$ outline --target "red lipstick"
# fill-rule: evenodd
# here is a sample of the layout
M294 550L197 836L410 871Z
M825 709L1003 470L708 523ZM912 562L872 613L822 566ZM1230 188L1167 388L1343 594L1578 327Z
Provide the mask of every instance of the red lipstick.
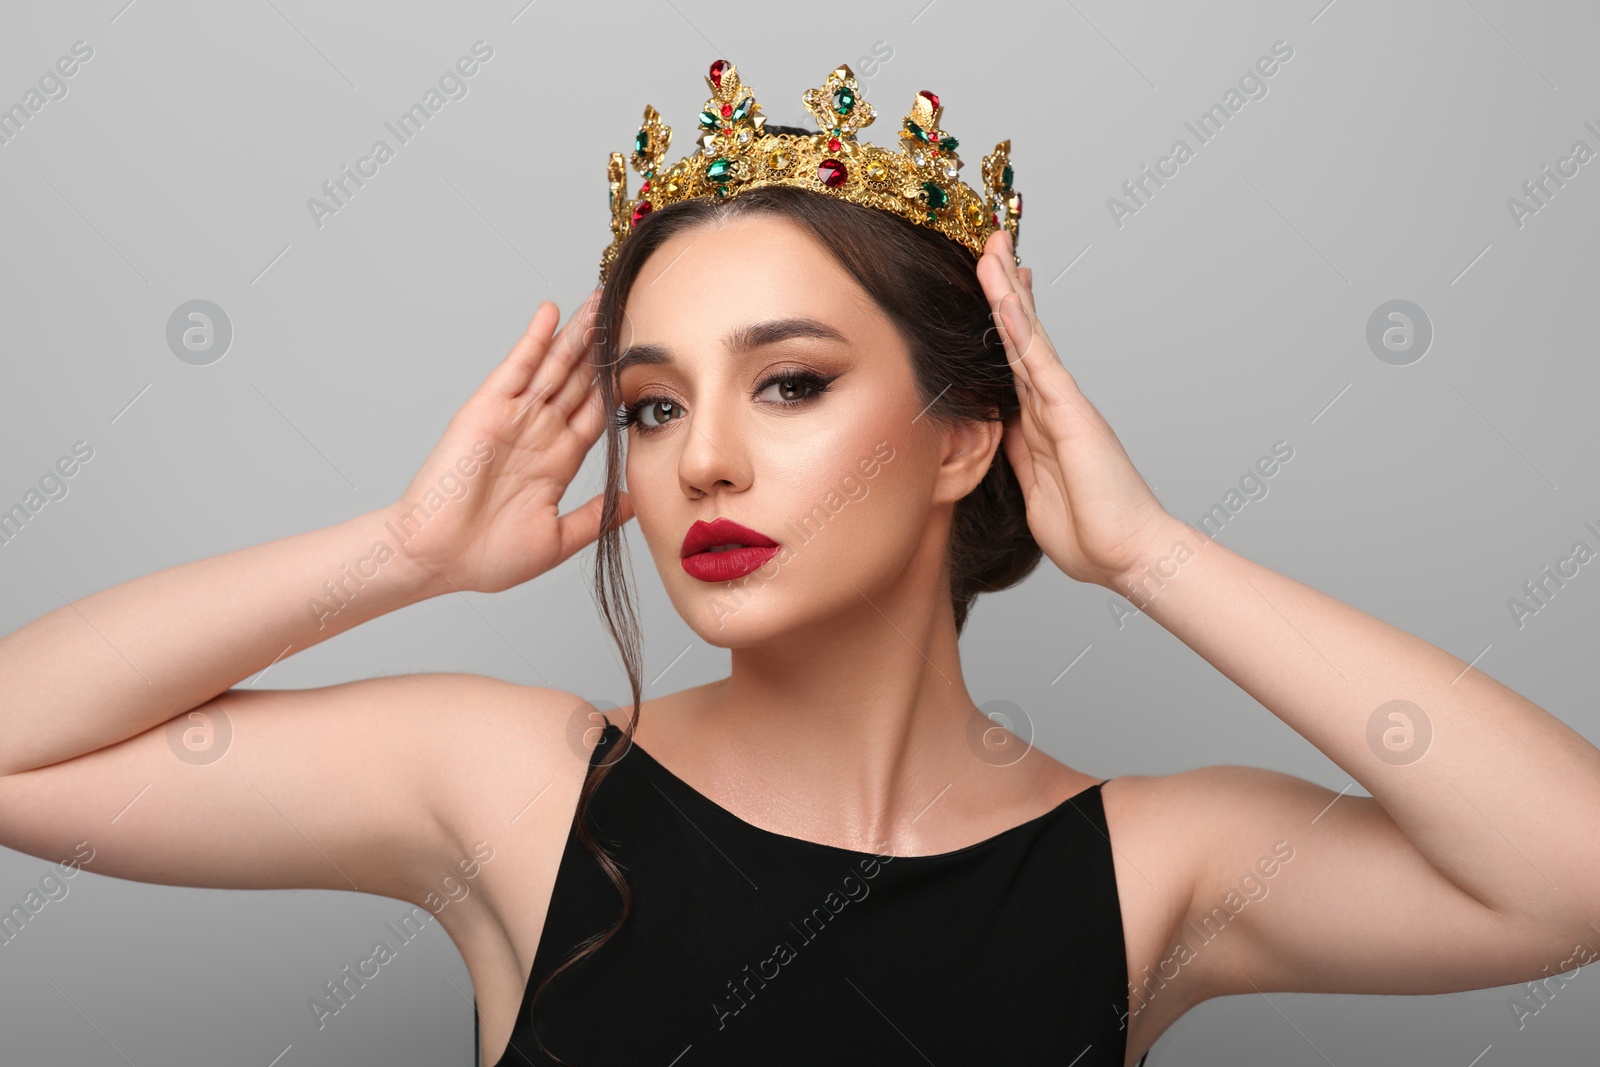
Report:
M768 562L779 550L778 544L765 536L726 518L718 518L711 522L696 521L687 532L681 551L681 565L686 572L697 579L708 582L730 581L751 573Z

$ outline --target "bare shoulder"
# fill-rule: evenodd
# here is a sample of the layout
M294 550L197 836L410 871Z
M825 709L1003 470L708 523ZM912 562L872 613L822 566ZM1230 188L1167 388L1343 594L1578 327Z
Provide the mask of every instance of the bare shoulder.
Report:
M1200 979L1200 970L1180 966L1190 943L1197 899L1223 881L1224 868L1234 881L1266 877L1281 871L1283 844L1275 854L1273 828L1258 825L1250 815L1266 811L1294 811L1308 806L1307 822L1332 794L1298 778L1251 767L1219 764L1162 775L1124 775L1105 780L1101 789L1124 927L1129 981L1129 1059L1132 1063L1187 1011L1220 992L1215 985ZM1250 852L1257 838L1263 839L1258 856Z
M462 676L468 678L456 728L437 756L436 770L442 783L441 818L458 845L471 845L482 839L508 846L529 836L557 830L564 836L573 813L591 752L604 724L597 709L581 697L566 691L478 676Z
M1561 957L1584 932L1539 928L1495 912L1454 884L1419 852L1376 798L1346 789L1335 790L1287 773L1247 766L1217 764L1159 777L1132 777L1111 783L1105 798L1129 926L1144 924L1136 938L1130 934L1130 1048L1137 1054L1189 1008L1214 997L1256 992L1435 993L1490 987L1537 976L1541 965Z

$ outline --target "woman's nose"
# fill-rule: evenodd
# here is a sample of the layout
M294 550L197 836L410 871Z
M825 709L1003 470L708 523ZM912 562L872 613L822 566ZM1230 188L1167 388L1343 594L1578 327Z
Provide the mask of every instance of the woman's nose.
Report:
M740 491L748 486L751 473L735 413L725 404L703 402L687 414L679 467L681 485L686 494L709 494L717 490Z

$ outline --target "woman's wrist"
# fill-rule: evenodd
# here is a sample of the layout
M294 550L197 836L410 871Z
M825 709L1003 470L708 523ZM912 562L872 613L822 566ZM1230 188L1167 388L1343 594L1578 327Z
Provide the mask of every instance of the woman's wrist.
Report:
M353 527L367 534L368 546L360 559L362 569L372 577L380 576L400 596L411 602L417 602L457 590L440 564L417 550L416 540L421 531L417 510L394 503L357 516L350 521Z
M1152 525L1151 529L1139 539L1139 546L1130 556L1130 560L1101 584L1110 591L1126 596L1132 591L1139 591L1152 582L1162 584L1174 577L1179 566L1192 559L1203 546L1204 539L1188 524L1164 512L1164 517Z

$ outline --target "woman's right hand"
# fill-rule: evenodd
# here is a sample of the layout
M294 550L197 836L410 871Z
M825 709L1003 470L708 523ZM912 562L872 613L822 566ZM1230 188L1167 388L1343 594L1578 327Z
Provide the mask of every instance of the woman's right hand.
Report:
M592 334L597 288L553 338L560 310L550 301L540 303L523 337L456 415L399 502L388 509L397 530L408 538L397 549L428 573L456 589L495 592L523 583L559 565L599 536L603 493L561 516L558 502L593 444L604 430L606 419L595 369L584 357ZM625 492L619 493L620 523L632 517L631 502Z

